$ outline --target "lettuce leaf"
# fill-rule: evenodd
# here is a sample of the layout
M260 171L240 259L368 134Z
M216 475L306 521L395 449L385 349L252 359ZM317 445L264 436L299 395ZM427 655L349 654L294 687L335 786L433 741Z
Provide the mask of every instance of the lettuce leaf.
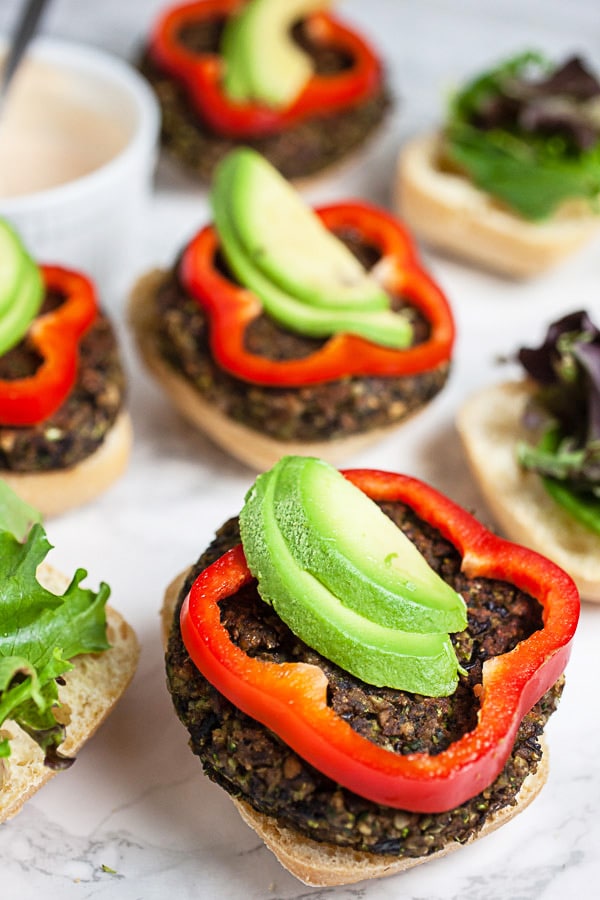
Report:
M536 391L526 411L523 424L534 429L539 438L534 445L522 441L517 447L517 457L521 466L540 475L546 490L554 500L585 526L600 534L600 331L585 311L581 310L564 316L551 324L541 345L535 348L520 348L517 357L530 377L536 381Z
M574 449L570 439L561 438L559 429L553 426L546 431L536 448L521 442L517 448L518 460L523 467L536 472L540 475L545 489L554 501L588 529L600 534L600 479L597 475L600 471L600 443L589 444L582 448Z
M526 51L500 63L496 66L476 76L451 98L449 114L450 121L469 121L480 112L488 102L501 95L507 82L523 78L528 71L536 69L546 73L551 70L551 63L543 54L533 51Z
M105 607L110 591L107 585L101 584L97 592L82 588L80 584L87 574L82 568L77 570L70 584L62 595L54 595L37 581L36 570L51 548L42 525L36 521L22 544L10 531L0 531L0 699L0 729L7 719L13 720L44 749L46 763L53 767L63 767L70 763L56 750L64 738L64 728L54 715L58 699L57 679L73 667L69 660L83 653L107 650ZM7 756L11 751L7 737L0 741L0 756Z
M600 535L600 497L590 493L579 492L571 488L564 482L551 478L543 478L543 486L556 503L561 506L574 518L590 530Z
M10 532L20 541L24 540L35 522L41 522L42 518L40 513L35 509L16 496L12 490L5 481L0 480L0 528Z
M527 80L532 69L546 76L551 64L541 55L529 52L520 55L473 79L451 101L444 143L445 154L450 162L463 170L478 187L495 197L526 219L538 222L550 217L563 202L570 199L583 199L600 213L600 136L596 128L594 145L582 150L562 126L570 123L575 129L583 127L583 117L588 131L587 106L575 97L568 101L564 121L556 126L556 131L548 130L548 122L539 130L528 130L519 125L528 117L523 115L525 105L531 121L534 101L539 104L539 96L535 97L536 82Z
M594 209L600 213L600 144L595 148L574 158L556 154L552 138L532 140L520 139L500 130L483 132L465 123L454 123L447 131L447 152L452 161L467 172L470 178L478 187L497 198L526 219L533 221L541 221L550 217L561 204L569 199L582 198Z

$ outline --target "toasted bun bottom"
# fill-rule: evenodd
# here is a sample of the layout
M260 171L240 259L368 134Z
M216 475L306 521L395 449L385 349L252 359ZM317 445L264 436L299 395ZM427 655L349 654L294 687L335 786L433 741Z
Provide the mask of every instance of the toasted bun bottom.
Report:
M154 270L141 278L135 286L129 302L129 318L142 359L149 370L158 380L178 411L194 426L204 432L215 443L234 457L257 471L264 471L272 467L285 454L315 456L334 464L359 452L386 437L407 421L410 415L398 422L358 434L336 439L319 441L283 441L275 439L233 420L203 398L190 382L168 365L160 354L157 343L158 325L154 311L154 295L165 275L161 270Z
M544 271L575 251L587 241L600 229L600 216L594 216L578 201L567 204L549 221L531 223L503 207L488 194L476 187L463 175L442 170L439 165L439 134L420 136L407 143L399 155L395 187L396 205L400 214L410 227L425 240L453 254L512 277L529 277Z
M128 685L135 671L139 654L139 646L134 632L118 612L107 606L107 631L110 649L98 654L86 654L73 659L74 668L64 675L66 684L59 688L60 705L58 714L64 723L67 715L66 738L60 748L62 755L74 756L90 736L94 733L110 712ZM0 823L19 812L25 801L57 773L44 765L44 755L40 747L13 722L7 721L1 729L10 735L11 756L0 763ZM63 575L44 563L38 573L41 582L54 593L62 594L70 581Z
M533 387L526 381L505 383L483 389L471 397L460 410L457 419L457 426L466 451L468 460L490 510L507 537L547 556L571 576L585 599L600 602L600 537L575 520L548 495L538 474L522 470L516 458L516 442L529 439L521 423L524 409Z
M128 413L122 412L96 451L72 467L64 469L34 472L14 472L0 469L0 477L24 500L42 513L44 517L54 516L91 501L103 492L123 474L128 463L132 444L132 424Z
M427 856L413 857L402 857L359 851L309 839L295 830L281 824L274 818L258 812L246 802L237 798L230 797L244 821L256 832L285 868L306 885L321 886L331 886L354 883L395 874L444 855L462 847L462 843L451 841L441 849ZM488 819L482 829L469 842L490 833L513 818L533 801L547 780L549 768L548 751L542 738L543 755L535 772L525 779L514 805L503 808ZM187 575L184 571L167 588L161 613L161 621L163 641L166 646L173 618L175 605Z
M384 877L401 872L433 859L439 858L465 845L452 840L441 849L427 856L413 857L401 857L357 851L311 840L289 828L279 825L275 819L259 813L248 804L235 798L231 798L245 822L256 831L284 867L305 884L316 886L330 886L355 883L365 880ZM504 808L488 819L482 829L471 839L469 843L492 832L513 818L530 804L546 782L549 767L546 747L536 771L525 780L518 795L515 805Z

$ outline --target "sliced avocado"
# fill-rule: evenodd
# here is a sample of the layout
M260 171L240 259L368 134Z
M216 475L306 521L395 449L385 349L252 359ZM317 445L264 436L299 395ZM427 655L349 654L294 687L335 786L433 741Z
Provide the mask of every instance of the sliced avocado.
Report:
M429 565L417 548L379 507L332 466L318 459L307 457L285 457L278 464L279 472L274 500L274 513L280 530L298 564L317 578L348 607L380 625L419 633L460 632L467 626L465 601Z
M310 57L293 39L291 32L293 25L307 15L328 6L327 0L249 0L236 16L229 18L226 22L221 49L225 63L224 88L231 98L239 101L255 100L277 109L290 106L301 92L313 72L313 63Z
M249 568L258 580L258 588L262 598L273 607L280 617L297 636L324 656L367 683L434 696L446 696L454 691L458 682L456 656L448 636L443 634L412 634L378 625L346 607L316 578L298 565L280 531L274 513L274 505L279 471L276 467L259 477L248 495L240 517L242 540Z
M261 300L267 313L274 319L288 329L312 337L326 337L338 333L349 333L359 335L380 345L398 349L409 347L412 340L412 325L404 315L387 310L374 312L329 309L314 307L290 295L268 279L252 262L241 247L230 213L227 183L221 179L217 179L213 195L213 206L216 224L225 257L230 267L240 282L255 293Z
M24 336L40 308L44 298L44 287L38 266L26 255L23 259L15 294L7 307L0 315L0 356L16 345Z
M11 304L15 296L18 287L20 275L24 265L27 254L19 237L9 224L4 220L0 219L0 317Z
M258 153L246 148L241 148L227 156L216 175L216 195L227 198L229 213L240 246L249 261L272 282L294 297L314 306L355 311L389 310L390 298L344 243L325 227L321 220L286 179Z
M41 514L15 494L5 481L0 480L0 530L9 532L19 541L24 542L33 524L37 522L42 522Z
M242 35L242 47L240 47L240 33L244 28L244 19L242 14L229 16L226 20L221 38L220 47L221 56L225 63L225 68L223 78L223 87L226 94L230 99L239 102L243 102L251 100L248 74L246 68L247 54L244 53Z

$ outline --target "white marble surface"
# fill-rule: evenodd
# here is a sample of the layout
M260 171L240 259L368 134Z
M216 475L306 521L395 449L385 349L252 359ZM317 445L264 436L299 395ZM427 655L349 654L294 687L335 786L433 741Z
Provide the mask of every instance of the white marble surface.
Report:
M223 792L205 779L172 712L166 689L157 622L162 590L172 576L195 558L220 523L238 510L253 473L223 455L176 416L137 363L125 328L122 296L105 297L120 330L130 374L130 402L136 433L134 456L125 478L94 505L48 523L55 564L68 571L84 564L93 585L103 578L112 585L114 601L136 626L143 652L136 680L110 720L80 755L75 767L51 781L13 821L0 827L0 895L7 900L37 898L134 900L173 897L292 900L326 897L386 900L400 896L414 900L561 900L566 896L597 897L600 880L600 729L596 689L600 608L584 607L561 707L548 728L553 763L548 784L535 804L503 830L452 856L391 879L338 889L308 889L285 872L238 816ZM311 200L323 201L355 194L388 205L395 153L403 139L438 120L446 92L464 76L493 58L532 45L560 56L581 49L600 65L598 0L489 0L401 2L397 0L348 0L339 6L382 48L398 98L396 110L362 164L312 190ZM486 519L486 510L469 477L452 424L460 401L478 384L501 378L494 359L526 340L537 342L551 317L585 305L599 315L600 245L599 241L549 275L524 285L498 279L427 252L426 259L451 299L459 328L454 368L448 387L426 412L384 442L350 462L403 471L423 477ZM161 0L103 0L99 3L55 0L44 22L45 33L88 42L131 59ZM168 263L182 241L207 219L206 194L163 162L159 168L151 212L128 278L149 265ZM0 31L8 31L19 5L17 0L1 0Z

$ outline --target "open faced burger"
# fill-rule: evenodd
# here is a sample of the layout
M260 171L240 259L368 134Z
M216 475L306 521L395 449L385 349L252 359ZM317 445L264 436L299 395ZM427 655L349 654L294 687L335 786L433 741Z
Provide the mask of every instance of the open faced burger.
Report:
M329 14L330 1L326 0L197 0L167 8L154 25L140 67L156 91L162 110L162 137L165 147L192 172L207 182L219 161L233 148L242 144L255 148L289 179L312 175L343 159L365 142L382 120L389 102L380 61L363 37Z
M243 816L290 871L308 884L335 885L388 875L451 851L508 821L533 799L545 781L548 765L541 732L562 691L562 675L579 614L579 597L573 581L554 564L535 553L496 537L450 500L416 479L380 471L352 470L341 473L314 457L284 457L251 488L239 518L227 522L196 564L168 588L164 610L168 684L177 713L190 732L190 744L208 776L227 791Z
M253 150L234 150L217 169L212 195L215 221L192 238L170 272L154 272L142 279L133 292L130 317L143 358L181 411L229 452L257 469L268 467L283 453L302 452L336 460L381 437L427 403L442 389L448 375L454 336L453 317L444 294L423 269L405 228L386 212L361 202L343 203L312 211L275 169Z
M84 274L54 265L37 266L8 222L0 221L0 476L25 500L47 515L53 515L93 499L122 474L130 455L131 423L125 408L125 378L114 330L98 303L95 288Z
M119 612L107 604L111 589L103 582L97 591L81 586L87 572L79 568L70 579L46 562L50 546L39 512L26 504L0 479L0 823L16 815L27 799L53 776L71 766L78 751L104 721L126 689L136 669L140 649L134 632Z
M516 357L522 366L522 377L486 387L467 399L460 411L457 422L470 464L486 500L498 523L507 535L549 556L573 577L584 599L600 601L600 331L587 312L580 310L565 315L550 325L541 346L520 348Z
M445 126L438 133L417 137L400 150L397 178L397 203L403 217L418 235L447 251L510 276L523 277L538 274L576 250L600 228L598 201L600 194L600 82L581 58L573 57L558 67L542 54L527 52L505 61L472 79L453 96Z

